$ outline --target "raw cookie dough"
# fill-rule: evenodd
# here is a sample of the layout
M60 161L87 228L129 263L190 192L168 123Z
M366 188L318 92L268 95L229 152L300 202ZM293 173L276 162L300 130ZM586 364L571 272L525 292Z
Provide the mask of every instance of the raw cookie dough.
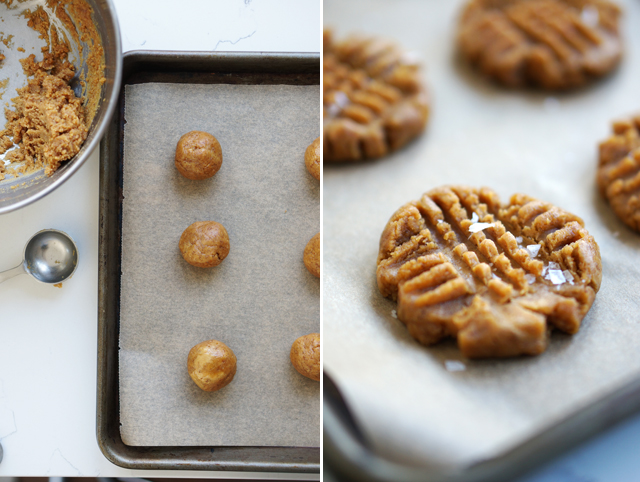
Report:
M207 268L217 266L225 259L229 252L230 248L230 244L228 234L226 230L221 224L214 221L203 221L191 224L182 234L179 243L179 247L183 257L188 263L196 267Z
M464 186L443 186L425 193L420 200L411 202L400 208L390 219L381 236L377 268L378 287L382 295L398 301L397 318L407 325L410 334L422 344L429 345L448 337L456 338L462 354L470 358L500 357L540 354L547 348L549 327L571 334L577 332L584 317L592 305L601 282L602 270L599 248L580 218L557 207L522 194L513 195L508 204L501 204L497 194L488 188L477 189Z
M191 349L188 356L187 366L189 375L198 386L205 391L216 391L228 385L233 379L236 372L236 357L232 350L223 343L216 340L209 340L200 343Z
M470 0L464 9L459 22L458 43L461 52L467 60L485 75L509 87L532 85L551 90L569 89L580 86L595 78L603 76L615 68L621 59L622 47L618 22L621 11L614 3L604 0Z
M320 333L313 333L297 338L291 346L290 357L291 363L298 372L306 377L316 381L320 381Z
M312 176L318 180L320 180L320 137L318 137L313 143L308 146L305 152L305 164L307 169Z
M353 36L339 43L333 42L330 31L324 31L323 72L323 156L325 161L353 161L381 157L402 147L424 131L429 113L429 102L427 93L417 64L411 61L405 52L393 43L379 38Z
M601 195L607 200L618 217L633 230L640 231L640 197L637 192L640 185L640 115L628 120L613 122L613 135L599 145L599 164L597 174L597 182Z
M305 248L303 256L303 260L306 267L310 273L319 278L320 276L320 233L318 233L310 239Z
M222 165L222 154L221 147L217 139L212 135L206 132L198 131L191 131L181 137L177 144L175 156L175 166L182 175L192 180L201 180L209 178L215 175Z

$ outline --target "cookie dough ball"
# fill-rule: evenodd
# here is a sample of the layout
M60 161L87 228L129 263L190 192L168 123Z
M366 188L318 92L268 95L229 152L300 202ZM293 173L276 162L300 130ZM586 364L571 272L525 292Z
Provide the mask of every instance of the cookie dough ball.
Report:
M320 137L318 137L312 144L307 147L305 154L305 161L306 167L309 172L312 176L318 180L320 180Z
M217 139L212 135L208 133L200 131L191 131L181 137L177 144L175 158L175 166L182 175L192 180L201 180L209 178L216 174L222 165L222 154L221 147Z
M316 381L320 381L320 333L313 333L301 337L295 340L291 348L290 355L291 363L298 372L304 376Z
M317 233L307 244L304 251L303 260L306 267L310 273L319 278L320 276L320 233Z
M229 252L230 248L230 244L228 234L226 230L221 224L214 221L204 221L191 224L183 233L179 242L179 247L183 257L188 263L196 267L207 268L213 267L218 265L225 259Z
M198 386L205 391L217 391L229 384L233 379L236 372L236 366L237 360L235 355L232 350L223 343L216 340L209 340L200 343L191 349L188 356L187 367L189 375Z

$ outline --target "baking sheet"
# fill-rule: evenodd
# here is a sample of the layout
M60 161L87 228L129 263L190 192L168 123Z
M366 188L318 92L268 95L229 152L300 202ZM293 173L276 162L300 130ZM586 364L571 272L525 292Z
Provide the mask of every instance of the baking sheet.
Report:
M485 459L496 457L566 416L640 375L640 328L636 296L640 274L640 237L626 228L599 197L594 182L598 142L609 136L611 120L640 110L637 89L640 66L640 5L630 0L618 2L625 8L626 57L618 71L603 81L575 93L561 95L538 92L505 90L480 78L456 58L454 44L456 17L463 0L342 1L328 0L324 3L324 26L332 26L338 39L355 30L394 38L423 60L434 104L427 134L401 151L385 159L360 164L324 166L324 235L323 354L324 368L337 382L361 430L375 451L385 458L410 465L461 469ZM493 187L505 201L514 192L523 192L558 205L581 216L601 248L604 283L577 336L554 334L547 352L538 357L503 360L469 361L461 358L453 341L427 348L416 343L393 314L397 304L380 296L374 276L379 237L388 219L397 208L435 186L454 183ZM464 371L447 371L447 361L462 362Z
M299 375L288 361L291 344L298 336L319 331L319 282L305 268L301 258L306 243L319 229L319 184L305 171L303 150L318 136L319 86L209 84L205 85L145 83L125 86L125 100L123 216L119 370L121 436L126 445L319 446L319 384ZM235 351L239 364L233 383L213 394L201 391L189 378L185 364L190 347L212 338L222 341ZM224 225L230 235L230 255L215 269L198 269L184 262L177 246L181 233L192 221L215 220ZM195 129L213 133L222 145L223 163L219 172L207 181L191 181L179 175L173 164L176 143L182 134Z

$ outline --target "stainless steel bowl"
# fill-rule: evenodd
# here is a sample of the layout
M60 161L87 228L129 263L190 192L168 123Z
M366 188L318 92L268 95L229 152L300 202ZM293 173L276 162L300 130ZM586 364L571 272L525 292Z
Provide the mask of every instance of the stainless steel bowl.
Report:
M78 154L65 163L50 177L45 176L43 171L0 181L0 215L23 207L43 197L60 186L76 172L98 146L116 106L119 92L122 73L122 52L119 27L114 6L110 0L86 0L93 10L93 20L101 38L104 51L104 76L106 80L102 87L102 91L98 109L89 129L88 136ZM0 17L3 21L3 30L7 30L11 20L18 21L16 13L27 8L33 10L35 6L47 4L45 0L29 0L17 3L19 11L9 11L4 4L0 4ZM26 42L33 41L33 33L24 31L25 35L14 35L11 52L5 52L8 61L20 55L27 56L30 50L25 54L18 54L16 48L21 47L22 38ZM2 78L21 78L26 84L26 78L18 71L18 67L13 67L14 71L4 62L0 74ZM74 64L78 72L87 71L86 58L71 55L70 59ZM3 101L6 102L15 95L10 92L19 86L10 86L8 92L3 92ZM72 45L72 52L77 51L77 46Z

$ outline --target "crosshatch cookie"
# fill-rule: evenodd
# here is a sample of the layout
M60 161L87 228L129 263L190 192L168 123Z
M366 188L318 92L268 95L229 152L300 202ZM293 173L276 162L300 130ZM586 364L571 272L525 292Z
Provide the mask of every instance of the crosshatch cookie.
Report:
M615 68L621 59L622 45L619 30L620 9L614 4L606 0L471 0L464 9L459 23L458 44L463 55L484 74L509 87L532 85L551 90L569 89L580 86L595 78L603 76Z
M431 345L447 337L456 338L462 354L469 358L502 357L539 354L546 349L550 327L572 335L577 332L584 317L593 303L601 282L602 270L598 245L585 228L580 218L553 205L522 194L513 195L508 204L501 204L497 194L488 188L472 188L464 186L443 186L425 193L421 199L404 205L390 219L381 236L377 267L377 280L380 293L398 302L398 318L407 325L410 334L422 344Z
M599 145L599 165L597 175L597 182L601 193L607 200L618 217L632 229L640 232L640 114L632 119L614 122L613 127L613 135Z
M380 157L400 148L424 131L429 114L429 100L417 64L411 60L407 54L392 42L374 37L352 36L339 43L334 42L330 31L324 30L323 75L323 137L324 161L354 161Z

